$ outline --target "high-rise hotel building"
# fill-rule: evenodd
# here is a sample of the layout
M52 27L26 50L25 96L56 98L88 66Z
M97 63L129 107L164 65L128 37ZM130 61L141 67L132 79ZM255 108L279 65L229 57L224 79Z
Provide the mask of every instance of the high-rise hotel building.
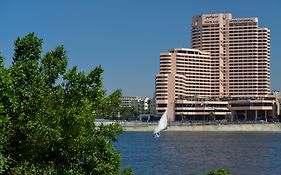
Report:
M241 96L246 97L254 97L268 95L270 91L270 31L266 28L258 28L258 18L243 18L233 19L231 14L227 13L228 14L209 14L193 17L192 24L192 48L193 48L208 52L211 54L211 94L215 97Z
M258 28L258 18L243 18L233 19L230 13L224 14L203 14L192 18L192 49L178 48L169 50L169 52L160 54L160 72L156 77L156 96L157 110L159 115L168 109L168 115L170 120L187 118L192 119L204 119L212 117L223 118L229 115L231 119L251 119L255 120L275 115L273 106L274 100L270 94L270 31L266 28Z
M207 97L210 96L211 86L210 78L211 74L210 68L211 66L211 60L210 53L201 51L196 49L175 48L166 53L160 53L160 73L156 77L156 101L160 114L168 108L168 115L170 118L170 120L174 120L175 113L174 106L177 105L175 100L180 99L187 97L192 97L195 95Z

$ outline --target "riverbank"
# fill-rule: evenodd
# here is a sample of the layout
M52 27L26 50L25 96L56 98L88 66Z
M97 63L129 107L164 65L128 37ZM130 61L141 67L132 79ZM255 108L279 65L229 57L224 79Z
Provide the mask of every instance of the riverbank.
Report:
M164 132L169 131L217 131L226 131L249 132L247 131L254 132L281 132L281 124L279 123L274 123L272 124L237 124L217 125L212 125L188 126L169 126L167 130ZM125 131L134 131L153 132L155 126L151 125L146 125L148 126L143 126L123 127Z

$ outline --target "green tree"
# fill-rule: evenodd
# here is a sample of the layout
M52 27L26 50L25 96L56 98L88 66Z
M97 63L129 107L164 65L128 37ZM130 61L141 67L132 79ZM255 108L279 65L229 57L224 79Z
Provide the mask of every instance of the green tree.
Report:
M98 112L98 116L97 117L105 119L114 119L115 115L116 117L120 109L120 106L121 102L120 98L122 95L121 90L117 90L105 98L102 99L100 103L101 104Z
M206 175L230 175L230 174L229 170L222 168L219 168L212 170L207 173Z
M0 59L0 159L0 174L91 174L96 175L105 174L109 175L121 174L120 170L121 158L119 153L115 151L112 142L117 141L116 135L122 132L122 128L116 124L105 126L95 126L94 121L97 115L102 115L107 117L112 109L111 106L118 105L118 97L121 92L117 91L108 97L105 96L105 92L102 83L103 68L97 67L88 73L78 71L76 66L67 71L67 56L66 51L63 46L59 46L43 55L42 50L43 40L37 37L33 32L22 38L18 38L15 42L14 56L12 65L8 68L4 68L2 56ZM131 169L127 169L122 173L127 174L132 174Z
M122 119L127 120L136 120L138 116L138 109L137 111L136 107L122 107L119 109L122 117Z

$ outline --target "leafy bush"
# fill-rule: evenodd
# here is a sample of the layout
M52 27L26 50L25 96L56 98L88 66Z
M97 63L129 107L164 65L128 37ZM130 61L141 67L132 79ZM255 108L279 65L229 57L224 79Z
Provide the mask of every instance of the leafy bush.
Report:
M116 91L111 95L106 98L102 83L102 78L103 68L97 67L88 73L78 72L76 66L67 71L67 58L66 51L63 46L59 46L43 55L42 48L43 40L37 37L33 32L26 36L15 41L15 51L12 65L7 68L3 66L4 59L0 57L0 174L51 174L68 175L72 174L115 175L120 173L121 158L119 153L115 151L112 142L117 141L116 135L122 132L122 128L118 124L95 126L94 122L97 115L105 117L110 114L111 105L118 105L121 91ZM122 173L132 174L131 169L127 169Z
M219 168L212 170L207 173L206 175L230 175L230 174L229 170L222 168Z

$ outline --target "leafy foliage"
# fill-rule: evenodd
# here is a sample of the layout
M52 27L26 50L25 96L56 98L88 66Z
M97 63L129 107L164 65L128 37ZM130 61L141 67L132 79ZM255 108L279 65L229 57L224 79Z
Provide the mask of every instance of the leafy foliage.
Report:
M230 174L229 170L222 168L219 168L212 170L207 173L206 175L230 175Z
M137 111L136 107L121 107L120 110L120 114L121 112L122 119L127 120L137 120L138 114L138 109Z
M114 150L112 142L117 141L116 135L122 132L122 128L116 124L105 126L95 126L94 122L97 115L109 116L114 107L120 104L119 97L122 91L118 90L106 98L103 88L102 81L103 68L97 67L88 73L78 72L76 66L67 71L67 56L66 51L63 46L59 46L43 55L42 50L43 40L37 37L33 32L26 36L15 41L15 51L13 59L13 64L6 69L3 64L4 59L0 56L0 159L0 174L74 174L102 174L111 175L119 174L121 161L120 154ZM126 169L122 174L132 174L131 169Z

